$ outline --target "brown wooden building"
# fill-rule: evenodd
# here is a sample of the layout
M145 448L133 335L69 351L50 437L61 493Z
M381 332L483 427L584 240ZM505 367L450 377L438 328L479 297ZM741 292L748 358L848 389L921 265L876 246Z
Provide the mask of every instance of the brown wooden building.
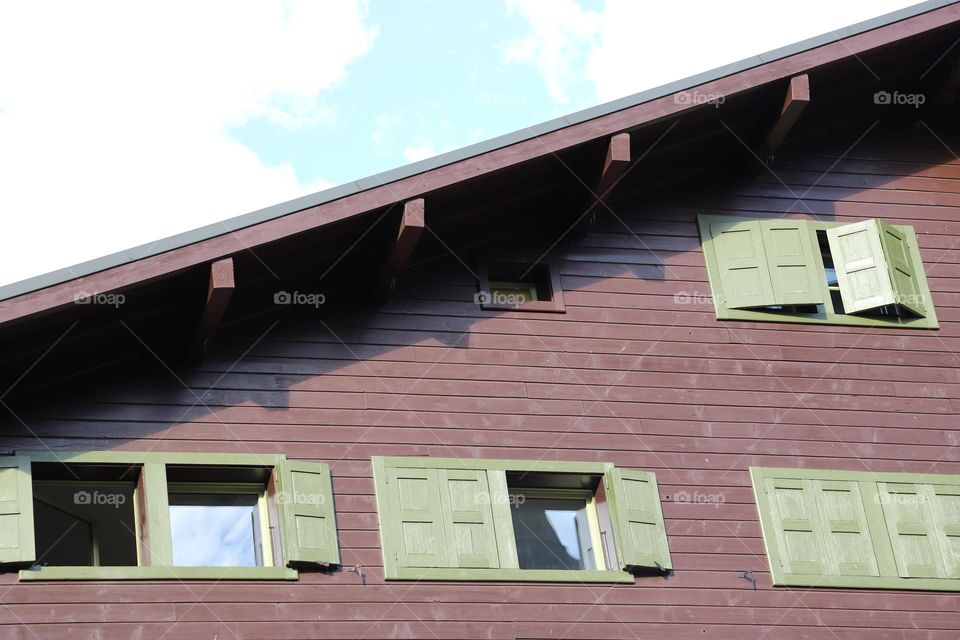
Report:
M0 289L0 635L21 639L302 638L633 638L955 640L960 630L960 247L960 3L928 3L531 129L190 233Z

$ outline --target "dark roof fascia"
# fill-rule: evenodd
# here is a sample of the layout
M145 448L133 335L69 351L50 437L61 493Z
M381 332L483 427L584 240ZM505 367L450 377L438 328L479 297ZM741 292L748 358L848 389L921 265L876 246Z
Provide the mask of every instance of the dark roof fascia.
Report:
M929 0L921 3L827 33L631 95L439 155L285 202L141 245L0 287L0 300L5 300L149 257L227 234L312 207L350 196L366 190L413 176L632 107L806 51L879 28L957 3L959 0Z

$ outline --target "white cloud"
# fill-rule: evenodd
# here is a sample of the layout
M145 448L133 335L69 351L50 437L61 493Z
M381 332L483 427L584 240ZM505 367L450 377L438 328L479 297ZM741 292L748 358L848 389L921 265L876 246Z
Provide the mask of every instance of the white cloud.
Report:
M0 103L0 216L5 230L0 236L0 282L10 282L299 196L308 189L331 185L320 178L302 184L289 164L269 167L257 154L228 135L229 128L259 117L294 130L335 117L320 95L344 78L347 65L370 49L377 31L365 24L365 6L360 2L185 2L143 3L126 0L112 3L38 2L0 4Z
M578 75L576 69L578 60L582 58L585 46L592 46L599 32L600 14L581 9L574 0L506 0L507 7L512 12L520 13L530 24L530 33L522 39L509 43L505 52L505 59L510 62L533 62L543 78L551 97L558 102L568 102L568 86Z
M421 145L415 145L404 148L403 153L404 157L409 161L414 162L438 155L433 146L428 143Z

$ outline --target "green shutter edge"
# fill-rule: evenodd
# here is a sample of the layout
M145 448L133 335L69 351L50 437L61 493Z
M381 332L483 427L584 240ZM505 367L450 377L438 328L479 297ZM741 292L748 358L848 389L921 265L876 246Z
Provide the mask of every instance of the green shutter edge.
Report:
M820 576L793 574L783 572L780 555L772 525L772 515L767 495L763 488L764 480L768 478L779 478L856 481L862 483L888 482L949 484L960 486L960 475L892 472L860 472L856 471L758 467L750 467L749 471L759 514L762 535L774 586L879 589L940 591L960 591L960 579L924 578L903 578L887 576ZM865 504L871 535L876 525L885 531L882 521L878 523L875 509L872 515L869 506ZM874 539L874 547L882 552L890 543ZM884 560L885 552L877 559L881 564Z
M230 580L298 580L299 574L298 570L281 567L186 567L164 566L142 566L140 567L44 567L36 569L24 569L19 572L19 580L24 581L104 580L207 580L211 581Z
M914 230L911 226L892 225L907 235L912 262L918 266L916 276L925 300L926 317L904 319L895 317L888 319L834 313L830 310L817 314L793 314L745 309L730 309L722 304L723 294L719 268L709 233L709 226L715 223L744 221L758 219L736 216L723 216L699 214L697 218L703 253L716 316L718 320L732 320L756 322L792 323L920 329L938 329L939 325ZM805 220L816 247L816 231L842 226L848 222L826 222ZM825 297L829 301L829 292L826 287L826 280L822 265L818 265ZM824 304L825 310L830 304Z
M322 554L301 549L298 539L296 518L300 514L296 503L288 499L279 501L278 510L280 525L280 533L283 548L282 557L289 566L314 563L321 565L340 566L339 540L338 540L332 483L329 467L326 463L296 460L283 460L276 463L275 470L279 479L278 490L289 494L293 492L292 472L316 473L322 477L323 487L324 533L328 550ZM306 512L312 510L308 503Z
M389 495L387 487L387 468L449 468L494 471L531 471L565 473L582 473L602 475L615 468L612 463L565 461L499 460L422 457L395 457L373 456L372 464L380 539L383 558L385 580L483 581L516 582L595 583L635 583L635 576L629 572L616 570L595 571L573 570L528 570L513 568L486 569L480 568L418 568L398 567L395 552L400 541L399 536L387 526L386 515L389 511Z

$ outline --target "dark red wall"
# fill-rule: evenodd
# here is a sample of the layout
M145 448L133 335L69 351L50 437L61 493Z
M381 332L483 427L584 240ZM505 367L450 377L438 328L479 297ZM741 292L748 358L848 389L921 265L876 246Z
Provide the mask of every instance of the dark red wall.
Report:
M567 309L565 315L477 312L474 275L456 261L408 271L391 300L375 312L347 317L287 315L271 330L272 317L221 335L214 351L196 370L181 374L193 391L184 390L173 376L141 363L72 397L65 389L22 411L23 421L52 448L269 452L331 463L343 563L364 568L366 586L355 573L305 574L297 583L18 583L16 574L0 574L0 621L4 638L621 638L800 639L956 639L960 625L956 594L772 588L747 471L749 465L960 473L960 427L955 416L960 386L960 249L960 162L921 127L911 133L875 135L841 159L845 146L792 152L749 184L721 188L686 183L666 195L621 197L585 239L558 251ZM668 578L640 578L635 585L383 583L369 458L381 454L606 461L657 472L676 573ZM714 317L695 220L697 212L752 215L811 214L843 222L875 217L915 227L941 325L938 331L719 322ZM15 421L8 421L0 446L36 448L38 442ZM749 569L758 579L757 589L739 575Z

